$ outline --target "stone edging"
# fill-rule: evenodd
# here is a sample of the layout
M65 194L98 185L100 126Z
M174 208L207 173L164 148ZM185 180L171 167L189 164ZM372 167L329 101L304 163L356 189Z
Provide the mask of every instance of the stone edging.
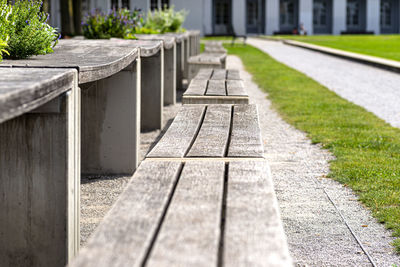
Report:
M303 48L334 56L354 61L365 64L372 65L376 67L388 70L395 72L400 73L400 62L396 61L372 56L364 55L357 53L349 52L337 49L330 48L312 44L290 40L283 40L283 43L289 45Z

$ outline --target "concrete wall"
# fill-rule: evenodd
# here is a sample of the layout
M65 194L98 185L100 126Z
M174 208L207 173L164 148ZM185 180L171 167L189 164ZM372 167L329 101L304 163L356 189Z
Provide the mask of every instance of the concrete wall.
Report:
M347 1L345 0L333 0L332 7L333 8L332 17L333 21L332 22L332 32L335 36L336 35L340 34L342 31L346 31L346 7Z
M366 30L368 31L372 31L376 34L380 34L380 0L366 0Z
M170 0L170 4L175 5L175 10L179 10L184 9L188 11L188 15L185 21L183 26L187 29L194 30L200 30L203 35L206 31L204 23L206 22L204 14L211 13L211 8L209 10L205 10L205 1L201 1L175 0ZM210 23L212 18L210 14L207 19ZM211 22L210 25L211 27Z
M232 0L232 23L235 31L237 35L242 35L246 34L246 1L244 0Z
M313 34L313 0L299 0L299 25L298 23L299 27L302 22L306 30L308 34Z
M266 30L266 34L270 35L277 31L279 31L279 0L266 0L266 24L265 28Z

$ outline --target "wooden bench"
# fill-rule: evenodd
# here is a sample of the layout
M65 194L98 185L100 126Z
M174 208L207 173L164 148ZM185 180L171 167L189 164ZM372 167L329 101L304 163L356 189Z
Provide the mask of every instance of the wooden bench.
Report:
M126 43L107 40L60 40L59 44L54 48L55 52L51 54L37 56L24 60L5 60L0 63L0 67L23 67L36 68L40 67L53 68L70 68L78 70L78 82L82 92L82 173L87 174L132 174L139 163L140 131L140 120L141 84L142 76L140 72L140 55L147 52L136 46L126 45ZM156 46L155 50L160 50Z
M263 149L258 121L257 107L253 105L244 105L232 106L226 105L188 106L183 107L164 136L140 166L123 193L98 228L71 267L98 266L292 266L281 222L268 164L263 158Z
M80 118L78 76L76 69L54 69L0 68L0 206L0 266L63 266L78 253L79 246L79 216L80 164Z
M188 62L189 68L189 82L196 76L199 70L204 68L215 69L225 69L226 65L226 58L227 54L225 53L202 53L198 55L190 57Z
M240 77L238 70L212 69L201 69L198 73L192 80L188 88L183 95L182 102L184 104L249 104L249 98L244 87L244 84Z
M220 41L207 41L206 43L205 41L204 52L207 53L227 53L227 51L223 46L222 42Z
M177 84L176 80L177 74L176 75L177 69L177 56L176 37L160 34L142 34L138 35L134 35L140 40L145 40L162 41L164 48L164 105L172 105L176 104L176 96Z

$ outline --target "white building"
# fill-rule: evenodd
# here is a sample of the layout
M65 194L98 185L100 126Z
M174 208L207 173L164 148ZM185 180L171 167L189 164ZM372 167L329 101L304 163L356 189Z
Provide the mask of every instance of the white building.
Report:
M140 8L146 11L166 5L174 5L176 10L185 9L190 12L183 26L189 29L200 29L204 35L218 35L231 34L233 29L236 34L265 34L290 33L302 24L309 34L332 34L355 33L399 33L400 27L400 0L83 0L87 11L97 7L105 11L113 6L118 7ZM51 11L57 12L57 3L53 3ZM59 25L56 21L52 24Z

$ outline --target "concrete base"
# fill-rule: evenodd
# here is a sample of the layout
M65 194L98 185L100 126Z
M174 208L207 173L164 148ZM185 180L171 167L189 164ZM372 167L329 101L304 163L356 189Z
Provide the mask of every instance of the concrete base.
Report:
M49 107L25 114L0 124L0 266L65 266L77 253L79 249L79 206L80 178L79 135L79 89L75 83L75 88L49 103ZM48 109L47 114L40 111ZM57 104L58 108L54 109Z
M125 70L118 72L112 76L99 81L82 85L82 173L89 174L132 174L138 166L139 157L140 137L140 58Z
M164 105L172 105L176 104L176 92L177 88L176 83L176 70L177 72L176 65L176 45L174 45L173 48L164 50Z
M163 125L163 119L164 89L164 51L162 48L156 55L149 57L142 57L141 72L141 120L141 130L148 130L161 129Z
M183 67L183 77L184 79L188 79L188 60L190 56L190 42L189 37L184 39L184 50Z

